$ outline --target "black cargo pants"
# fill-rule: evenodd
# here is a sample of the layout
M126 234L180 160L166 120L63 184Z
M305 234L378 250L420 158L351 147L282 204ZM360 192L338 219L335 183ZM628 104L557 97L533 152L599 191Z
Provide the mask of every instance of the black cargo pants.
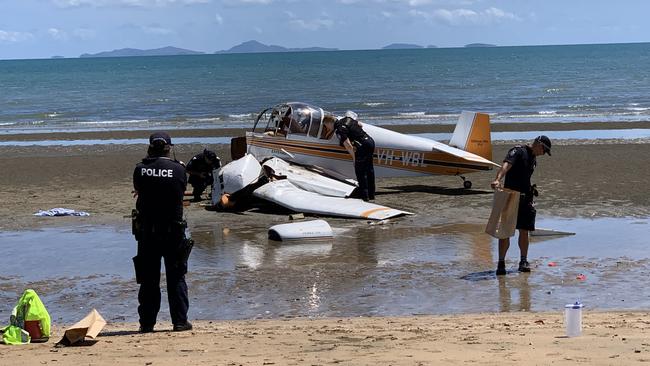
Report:
M140 326L145 327L153 327L156 322L157 315L160 309L161 299L160 283L161 259L164 259L168 299L171 319L174 325L186 324L189 306L188 289L185 279L187 271L187 259L182 257L181 250L184 234L175 230L161 230L155 231L143 230L142 236L138 242L138 251L134 261L136 272L136 279L140 286L138 297L139 304L138 309Z
M373 159L375 144L374 140L369 136L359 141L355 154L355 164L354 162L355 174L357 179L360 198L366 201L370 199L375 200L375 177Z

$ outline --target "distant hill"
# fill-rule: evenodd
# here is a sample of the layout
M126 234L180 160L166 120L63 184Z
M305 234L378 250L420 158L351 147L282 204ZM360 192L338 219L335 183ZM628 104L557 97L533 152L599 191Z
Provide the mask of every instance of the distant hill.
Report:
M140 49L126 48L92 54L85 53L79 56L82 58L103 57L122 57L145 56L160 56L183 55L193 55L203 54L205 53L169 46L155 49L142 50Z
M51 59L60 59L65 58L64 56L54 55L56 56L51 56Z
M398 43L394 43L383 47L382 49L420 49L425 47L418 45L414 44Z
M282 46L274 45L266 45L255 40L244 42L229 49L215 52L217 54L242 53L258 53L281 52L305 52L328 51L336 51L339 49L335 48L309 47L307 48L287 48Z
M438 48L438 46L434 45L428 45L427 48Z
M477 43L473 43L463 46L466 48L472 48L489 47L497 47L497 46L493 44Z

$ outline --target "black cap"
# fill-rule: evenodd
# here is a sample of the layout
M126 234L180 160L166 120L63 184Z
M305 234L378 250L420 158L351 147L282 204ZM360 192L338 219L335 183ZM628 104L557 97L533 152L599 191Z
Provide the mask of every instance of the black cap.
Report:
M547 136L543 135L542 135L535 138L534 142L542 145L545 153L551 156L551 141Z
M213 161L216 159L217 159L216 153L210 150L204 149L203 153L205 158L206 158L211 161Z
M149 140L150 144L154 144L156 141L160 141L164 143L166 145L173 145L171 141L171 137L165 132L155 132L150 135Z

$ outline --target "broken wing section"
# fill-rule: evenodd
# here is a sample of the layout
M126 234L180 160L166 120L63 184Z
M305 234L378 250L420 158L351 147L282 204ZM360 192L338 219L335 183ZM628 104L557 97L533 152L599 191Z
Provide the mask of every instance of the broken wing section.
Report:
M299 188L292 184L289 180L283 179L268 183L255 190L253 193L256 197L270 201L297 212L352 218L380 220L406 215L411 213L375 204L370 203L357 199L349 199L338 197L334 197L324 196L317 193L306 191Z
M267 175L271 174L276 177L285 177L295 186L306 191L312 192L327 196L340 197L345 197L350 195L355 188L355 186L336 180L329 178L300 166L292 165L281 159L277 158L271 158L262 164L266 171ZM269 173L268 169L272 170Z

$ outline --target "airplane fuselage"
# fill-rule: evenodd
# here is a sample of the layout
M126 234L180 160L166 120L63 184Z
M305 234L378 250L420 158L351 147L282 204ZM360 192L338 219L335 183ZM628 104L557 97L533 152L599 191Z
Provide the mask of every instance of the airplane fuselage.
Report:
M490 170L495 164L488 160L474 154L429 139L403 134L364 123L364 130L375 140L374 163L376 177L388 177L434 175L461 175L478 171ZM335 135L327 139L316 138L303 134L274 135L261 133L247 132L246 137L248 151L260 160L274 156L292 162L304 165L313 165L338 174L346 178L355 178L351 155L340 144Z

